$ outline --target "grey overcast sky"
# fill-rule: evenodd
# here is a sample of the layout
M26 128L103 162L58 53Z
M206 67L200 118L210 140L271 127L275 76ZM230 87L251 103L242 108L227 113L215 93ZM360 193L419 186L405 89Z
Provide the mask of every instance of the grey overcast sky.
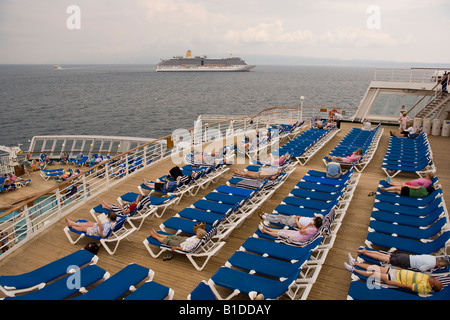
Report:
M251 55L268 62L271 56L302 57L354 60L375 60L450 64L450 0L318 0L312 1L294 0L86 0L0 0L0 64L33 63L39 64L130 63L141 63L156 64L160 59L184 54L188 48L196 55L207 55L211 57L239 56L247 60ZM76 5L79 10L71 10L71 5Z

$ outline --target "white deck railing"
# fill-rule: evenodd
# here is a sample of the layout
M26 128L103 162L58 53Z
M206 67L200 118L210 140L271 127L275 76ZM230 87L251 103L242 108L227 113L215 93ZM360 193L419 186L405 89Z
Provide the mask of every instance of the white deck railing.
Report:
M374 81L397 82L422 83L431 83L435 82L440 81L441 77L444 72L444 69L434 68L417 68L407 69L385 68L379 68L375 70L374 77Z
M176 130L173 134L136 147L124 153L112 157L99 164L89 167L80 167L81 173L29 199L23 204L18 205L0 214L0 230L9 236L1 242L0 251L5 251L0 257L2 259L60 219L82 205L90 198L98 195L123 180L160 161L181 153L190 153L192 149L200 149L206 144L226 138L225 143L234 142L246 132L263 128L270 124L283 123L288 117L291 123L301 119L301 111L289 109L276 109L266 113L204 125L198 123L196 127L188 130ZM63 151L52 148L52 154L58 155ZM72 188L76 188L76 192L70 195ZM95 153L91 149L88 153ZM184 158L180 155L178 159ZM173 148L170 147L173 141Z

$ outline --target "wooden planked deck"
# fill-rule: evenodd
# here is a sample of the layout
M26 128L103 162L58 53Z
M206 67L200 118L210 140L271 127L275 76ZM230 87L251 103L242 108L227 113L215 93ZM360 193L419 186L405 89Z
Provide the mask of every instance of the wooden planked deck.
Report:
M210 185L208 189L202 190L194 197L184 197L175 208L169 208L162 218L147 219L132 241L122 241L115 255L111 256L104 249L100 248L98 265L113 274L132 262L155 270L155 281L172 288L175 292L174 299L183 300L195 288L200 281L209 279L256 229L260 220L255 214L247 220L226 239L227 243L217 256L213 257L202 271L197 271L185 257L177 254L169 261L163 261L162 258L155 259L150 256L142 243L151 228L158 229L160 224L180 210L188 206L211 191L217 186L226 182L232 175L232 169L245 167L245 165L231 165L230 170L223 175L216 184ZM320 274L309 295L310 300L342 300L346 298L350 282L350 275L343 267L343 262L347 260L347 252L355 253L359 246L363 245L375 197L368 197L368 193L375 190L379 180L386 178L381 168L382 160L387 148L390 130L396 130L396 127L384 126L385 130L377 151L371 162L363 172L353 198L338 233L334 246L330 251ZM63 231L65 225L63 217L56 224L0 262L0 275L18 274L29 271L84 247L90 241L87 237L75 245L70 244ZM137 192L137 186L142 182L143 178L154 179L167 173L174 164L169 161L164 161L144 170L138 174L125 180L101 196L91 198L80 208L69 215L70 219L84 218L92 220L89 210L103 200L115 203L118 196L130 191ZM342 123L342 129L334 138L303 167L299 165L282 187L263 206L264 211L271 212L309 169L324 170L322 158L333 149L352 127L359 127L361 124ZM431 143L439 181L443 186L446 202L450 201L449 196L450 185L448 152L445 148L450 145L449 137L435 137L430 135L429 139ZM415 175L401 175L397 180L410 180ZM248 299L243 295L239 295L239 299Z

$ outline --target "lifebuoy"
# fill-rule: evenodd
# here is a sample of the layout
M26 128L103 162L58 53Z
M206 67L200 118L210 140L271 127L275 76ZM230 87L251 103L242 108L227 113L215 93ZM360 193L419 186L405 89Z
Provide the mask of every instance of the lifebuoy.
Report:
M332 113L337 112L339 112L335 109L333 109L329 112L329 116L332 117Z

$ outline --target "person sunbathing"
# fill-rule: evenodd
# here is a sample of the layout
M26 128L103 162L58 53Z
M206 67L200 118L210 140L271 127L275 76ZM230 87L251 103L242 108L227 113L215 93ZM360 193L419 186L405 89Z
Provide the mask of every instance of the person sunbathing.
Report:
M280 224L291 227L297 228L299 229L312 223L314 224L316 219L323 219L323 215L318 215L314 217L309 217L293 215L273 214L267 214L261 211L258 214L261 219L267 221L271 223L275 223Z
M165 245L170 246L172 251L176 250L189 251L195 248L203 237L206 235L206 230L201 228L196 229L196 234L190 237L175 235L166 235L157 233L153 228L149 233L151 237L157 240Z
M399 185L396 185L391 187L385 188L380 188L380 191L385 192L398 194L402 196L421 198L425 197L432 193L436 189L433 187L426 188L423 186L417 186L407 185L403 186Z
M419 128L415 130L412 124L409 124L407 128L405 130L398 132L394 132L390 131L390 135L395 137L402 138L414 138L418 137L421 131L421 128Z
M273 180L277 178L282 172L282 171L275 167L261 167L257 172L249 171L244 171L237 169L236 168L233 172L238 175L251 178L259 179L263 179L268 178Z
M318 231L318 230L322 225L323 221L321 217L315 217L312 221L307 224L303 225L297 230L290 230L282 229L270 228L264 225L261 229L261 232L268 234L275 237L284 237L294 242L303 242L308 240L312 238Z
M421 294L427 294L434 290L435 291L440 291L443 287L442 283L437 279L426 274L400 268L390 267L384 267L365 263L361 263L355 260L350 264L344 262L345 268L350 272L354 272L364 277L370 278L376 277L380 280L389 285L391 285ZM360 268L355 268L356 266Z
M418 255L398 252L383 252L371 250L367 250L366 248L361 248L363 249L358 250L358 254L364 255L384 263L388 263L393 266L405 269L411 269L418 270L422 272L427 272L431 271L435 269L443 269L448 268L449 264L449 259L446 257L440 257L428 254L422 254ZM349 264L353 266L356 259L352 257L350 253L348 253L349 259Z
M120 205L108 203L102 200L101 203L102 208L110 210L116 213L117 214L124 215L128 215L133 212L143 197L143 195L139 194L134 202L128 203L122 206Z
M68 226L76 230L81 232L85 232L89 236L94 236L103 238L108 235L108 234L117 218L116 214L114 212L110 212L107 216L107 220L103 223L99 222L76 222L69 220L66 216L65 220L67 225Z
M400 187L409 186L416 186L414 187L421 186L427 188L431 187L432 183L432 179L436 176L433 172L427 172L425 177L416 179L406 182L390 182L388 183L392 186L402 186Z
M351 163L355 163L361 159L363 151L362 149L358 149L348 156L344 157L335 156L327 155L328 158L333 162L337 161L338 162Z

